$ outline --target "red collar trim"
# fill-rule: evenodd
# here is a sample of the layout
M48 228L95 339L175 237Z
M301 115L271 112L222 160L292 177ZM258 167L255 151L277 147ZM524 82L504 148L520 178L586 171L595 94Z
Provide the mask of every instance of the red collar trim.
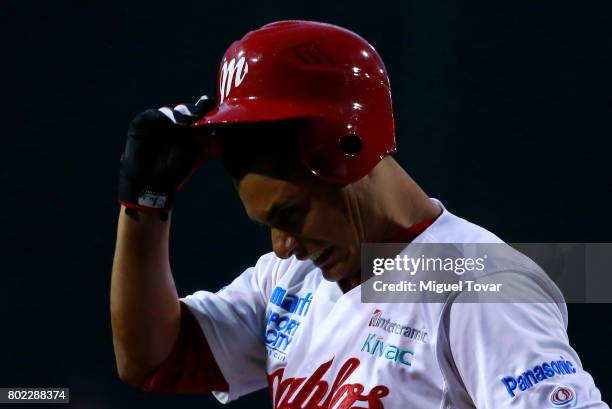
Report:
M439 215L435 217L418 223L400 232L387 241L389 243L409 243L415 239L419 235L423 232L436 221Z

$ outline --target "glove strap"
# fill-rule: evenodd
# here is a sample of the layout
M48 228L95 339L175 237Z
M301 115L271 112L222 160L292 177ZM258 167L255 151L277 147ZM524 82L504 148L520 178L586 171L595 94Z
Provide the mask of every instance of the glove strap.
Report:
M119 202L127 208L130 208L145 212L167 212L172 206L175 192L158 192L138 185L122 175L119 180L118 193Z

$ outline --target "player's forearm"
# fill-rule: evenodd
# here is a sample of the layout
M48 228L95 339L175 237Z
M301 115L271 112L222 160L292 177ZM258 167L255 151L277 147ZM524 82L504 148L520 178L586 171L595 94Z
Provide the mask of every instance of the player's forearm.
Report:
M178 334L180 323L180 306L170 267L168 249L170 221L161 221L159 215L139 213L135 219L126 215L122 206L119 221L111 284L111 312L114 348L119 372L122 379L129 383L136 384L165 359L170 351Z

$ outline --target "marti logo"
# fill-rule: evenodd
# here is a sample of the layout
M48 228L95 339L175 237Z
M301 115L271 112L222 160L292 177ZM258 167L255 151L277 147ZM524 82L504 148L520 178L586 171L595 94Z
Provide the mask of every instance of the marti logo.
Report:
M414 355L414 352L408 349L400 349L399 347L389 343L385 343L383 337L372 333L368 334L364 343L360 350L378 358L383 358L394 362L398 362L403 365L410 366L412 365L411 359Z
M219 103L221 104L230 93L232 86L237 87L241 84L248 72L248 63L243 55L239 59L233 58L228 62L227 60L223 63L219 77ZM241 51L238 56L244 53Z
M270 303L278 306L290 313L295 313L301 316L306 316L312 300L312 293L308 293L305 297L301 298L297 295L287 294L287 290L281 287L276 287L273 292L270 298Z
M287 348L290 344L300 325L300 317L304 317L308 312L312 301L313 295L309 292L303 297L293 294L288 294L286 289L276 286L270 298L270 303L278 307L281 311L269 311L267 317L266 324L265 341L271 355L280 360L284 360L284 355Z

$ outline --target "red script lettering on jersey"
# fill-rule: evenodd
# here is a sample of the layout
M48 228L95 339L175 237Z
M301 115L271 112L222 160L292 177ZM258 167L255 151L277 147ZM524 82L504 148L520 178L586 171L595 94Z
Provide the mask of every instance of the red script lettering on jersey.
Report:
M344 383L360 364L359 358L349 358L340 368L330 390L328 382L322 379L332 365L333 358L324 363L308 378L289 378L283 379L284 367L276 370L268 375L269 388L275 409L323 409L334 408L341 409L358 408L385 409L380 399L389 394L389 389L383 385L374 386L367 394L363 395L364 385L357 383ZM356 401L367 402L367 406L352 406Z

